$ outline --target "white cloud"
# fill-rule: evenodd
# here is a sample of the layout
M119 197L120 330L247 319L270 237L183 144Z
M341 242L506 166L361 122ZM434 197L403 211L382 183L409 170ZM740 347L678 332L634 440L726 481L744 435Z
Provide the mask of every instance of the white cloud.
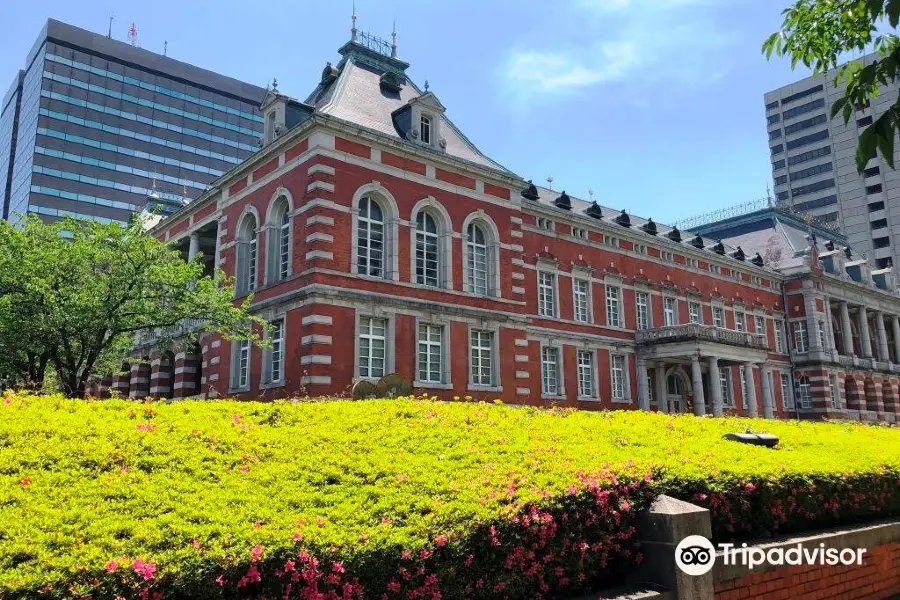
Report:
M644 83L666 80L687 85L697 85L709 80L712 73L721 78L724 68L718 53L713 51L733 42L733 35L722 31L712 23L702 9L718 0L573 0L577 9L576 17L581 24L579 35L588 38L587 43L548 47L520 46L510 51L503 69L503 81L507 90L525 104L533 104L598 86L629 82Z

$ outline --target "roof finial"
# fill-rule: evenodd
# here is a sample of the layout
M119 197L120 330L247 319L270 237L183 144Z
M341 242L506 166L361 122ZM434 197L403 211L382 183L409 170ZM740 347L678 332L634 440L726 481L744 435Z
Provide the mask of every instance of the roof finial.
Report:
M552 184L554 180L553 176L549 174L546 180L548 182L548 186L551 191L552 191Z
M393 24L392 36L391 53L391 58L397 58L397 45L396 40L397 36L396 29L396 19L394 19Z
M357 17L355 10L355 0L354 0L353 4L352 19L351 38L351 42L357 42L357 29L356 25Z
M424 82L424 89L427 93L428 91L430 86L428 81L427 78Z
M272 90L277 93L277 87L278 85L277 78L273 78L272 83Z

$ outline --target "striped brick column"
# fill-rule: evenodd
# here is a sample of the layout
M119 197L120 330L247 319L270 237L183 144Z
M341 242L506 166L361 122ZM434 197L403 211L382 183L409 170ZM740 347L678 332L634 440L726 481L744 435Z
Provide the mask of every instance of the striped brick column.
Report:
M108 399L110 396L110 390L112 386L113 380L113 375L106 375L98 382L97 397L103 399Z
M149 392L152 397L157 398L167 398L171 397L172 386L171 375L171 366L172 354L165 354L152 359L151 364L150 387Z
M110 392L114 391L119 398L128 398L130 390L130 382L131 376L130 367L125 365L123 370L112 375Z
M175 357L175 363L173 389L172 398L180 399L196 395L200 392L197 385L196 377L200 366L201 358L198 354L183 352L179 352Z
M871 398L867 398L868 407L870 411L874 411L875 415L872 415L879 421L884 421L886 420L884 403L882 393L882 382L880 379L874 382L874 406Z
M131 373L129 387L129 397L134 398L143 399L150 395L150 385L151 367L150 362L142 361L132 364L131 369Z

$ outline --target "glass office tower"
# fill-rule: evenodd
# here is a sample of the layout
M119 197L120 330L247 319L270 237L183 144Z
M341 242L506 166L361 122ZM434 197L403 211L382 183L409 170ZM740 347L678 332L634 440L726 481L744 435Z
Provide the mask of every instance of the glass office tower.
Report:
M4 218L13 219L19 214L34 213L49 221L62 216L126 222L132 213L141 209L148 194L185 202L198 196L214 179L258 150L264 124L258 109L266 90L103 36L50 19L47 23L5 98L0 115L0 186Z

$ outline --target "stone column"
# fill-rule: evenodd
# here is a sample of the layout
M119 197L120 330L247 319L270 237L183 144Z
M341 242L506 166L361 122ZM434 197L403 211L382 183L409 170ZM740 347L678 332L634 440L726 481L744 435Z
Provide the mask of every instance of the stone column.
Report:
M763 400L763 410L765 418L774 418L774 408L773 393L771 383L771 369L764 364L759 364L758 366L761 377L761 384Z
M847 356L854 356L854 351L850 318L848 304L846 301L840 301L840 317L842 338L843 350L843 354Z
M199 232L194 232L190 234L188 260L191 261L200 253L200 243Z
M666 395L666 368L664 363L659 363L655 369L658 411L664 413L668 413L668 405Z
M815 296L811 293L805 293L804 298L808 336L809 352L821 351L823 350L819 334L818 321L818 314L816 310Z
M858 319L858 326L860 334L860 338L861 350L864 358L873 358L867 315L867 312L864 306L859 306Z
M707 360L712 408L712 412L713 416L719 417L723 415L723 402L721 386L719 376L719 369L717 357L709 357Z
M747 393L747 397L744 399L747 410L750 417L758 417L758 410L753 371L755 365L751 362L744 363L743 375L745 382L745 386Z
M648 376L646 363L645 359L641 357L637 357L636 361L637 367L637 373L638 405L640 410L649 411L650 409L650 402L648 390Z
M702 377L702 372L699 357L695 355L691 357L693 394L693 406L695 416L702 416L706 413Z
M152 359L151 364L151 369L149 394L155 398L167 398L171 397L171 390L170 371L171 367L168 355L163 355Z
M150 363L145 360L131 365L131 373L129 389L129 397L134 398L143 399L150 395L150 377L151 367Z
M175 399L180 399L196 395L201 392L196 387L196 375L200 367L201 357L198 355L186 352L181 352L175 355L175 363L173 389L172 397Z
M889 357L888 343L883 313L880 311L876 311L875 314L876 336L877 342L877 355L879 361L889 362L890 356Z
M892 325L894 341L895 351L895 361L900 364L900 318L897 316L892 316Z
M825 316L826 338L827 346L826 351L833 353L837 351L833 327L832 326L832 319L831 300L826 297L825 304Z

